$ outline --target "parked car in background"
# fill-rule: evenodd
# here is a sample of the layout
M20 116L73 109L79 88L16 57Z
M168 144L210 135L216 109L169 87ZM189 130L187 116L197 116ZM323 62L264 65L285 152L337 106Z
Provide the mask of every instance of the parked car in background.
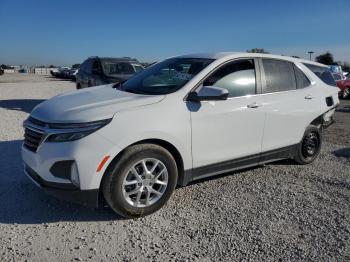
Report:
M135 217L147 215L156 211L166 203L177 185L183 186L193 181L218 174L283 159L293 159L300 164L308 164L315 160L321 149L323 129L332 123L335 108L339 102L337 87L328 84L329 77L335 85L331 74L323 64L287 57L253 53L216 53L212 54L195 54L170 58L147 68L123 83L107 85L59 95L38 105L24 123L25 137L22 152L25 173L45 191L59 197L89 206L97 206L103 198L113 210L125 217ZM108 70L111 64L120 63L106 60ZM122 62L131 65L135 62ZM98 60L92 60L87 63L93 63ZM314 73L325 71L319 75Z
M333 77L336 82L337 85L340 90L339 93L339 97L345 99L350 97L350 79L346 77L342 74L333 74Z
M73 69L68 70L66 77L67 78L73 80L71 81L76 81L76 76L79 70L80 69L75 69L71 68Z
M76 76L76 85L77 89L107 84L111 83L115 83L122 82L128 79L133 75L138 72L142 71L144 68L136 59L126 58L120 58L98 57L91 57L84 61L81 65L79 71Z
M68 74L67 73L70 69L70 67L60 67L56 69L50 70L50 74L55 77L60 78L66 78L64 77Z

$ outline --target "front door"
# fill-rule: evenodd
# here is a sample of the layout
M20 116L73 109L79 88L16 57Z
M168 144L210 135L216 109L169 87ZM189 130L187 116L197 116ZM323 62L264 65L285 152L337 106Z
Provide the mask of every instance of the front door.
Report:
M260 76L257 72L255 64L257 64L255 59L240 59L225 64L208 76L203 82L203 86L212 86L226 88L229 92L229 99L222 101L203 101L199 103L188 102L188 107L191 111L192 133L192 146L193 166L194 168L219 164L225 165L230 164L231 160L245 157L255 155L257 159L251 159L258 161L261 148L263 129L265 118L264 112L262 108L263 102L260 94Z

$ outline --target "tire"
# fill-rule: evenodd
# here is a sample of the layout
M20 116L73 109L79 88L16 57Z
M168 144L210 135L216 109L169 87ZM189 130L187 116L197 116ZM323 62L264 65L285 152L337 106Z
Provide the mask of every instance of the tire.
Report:
M160 146L153 144L141 144L132 146L125 151L118 160L114 161L108 169L102 182L102 191L108 205L118 214L126 218L134 218L148 215L157 211L167 202L176 187L178 174L176 163L173 157L167 150ZM148 172L143 169L145 165Z
M349 98L350 92L350 88L348 87L347 87L343 90L342 94L342 98L344 99Z
M78 83L76 86L77 89L81 89L81 85Z
M317 157L319 155L322 144L322 136L320 130L320 129L315 126L309 126L306 130L303 137L302 141L299 144L295 154L294 160L298 163L304 165L304 164L308 164L314 161Z

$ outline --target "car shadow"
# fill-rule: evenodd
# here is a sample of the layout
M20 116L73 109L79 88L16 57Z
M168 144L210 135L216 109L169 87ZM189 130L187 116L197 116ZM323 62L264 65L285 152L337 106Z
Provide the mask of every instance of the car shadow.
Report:
M344 148L333 151L333 154L337 157L341 157L345 158L350 159L350 148L348 147L349 148Z
M48 81L64 81L75 82L75 80L68 78L61 78L53 76L45 76L46 79L48 79Z
M46 194L24 175L21 157L21 150L22 140L15 140L13 141L0 141L0 164L1 168L0 177L0 223L11 224L15 223L20 224L32 224L49 223L61 221L109 221L123 219L117 215L109 208L103 207L96 209L80 206L56 199Z
M36 106L44 101L46 101L42 99L13 99L9 100L0 100L0 108L4 108L9 110L22 111L28 113L30 113L34 108Z
M344 106L340 108L338 108L337 107L336 112L349 113L350 113L350 106Z

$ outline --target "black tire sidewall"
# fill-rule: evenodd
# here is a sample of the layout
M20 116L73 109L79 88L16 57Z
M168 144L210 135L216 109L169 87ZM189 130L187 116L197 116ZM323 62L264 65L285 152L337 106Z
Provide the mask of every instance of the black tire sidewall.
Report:
M322 136L320 131L319 128L318 128L314 126L309 126L306 130L304 134L303 138L298 147L297 158L296 160L301 164L308 164L314 161L318 156L320 152L322 145ZM317 149L317 152L311 157L304 157L302 152L303 148L303 143L306 137L313 132L314 132L318 135L319 141L319 145Z
M162 207L168 200L176 187L177 181L177 169L175 161L169 152L164 149L155 147L146 148L141 151L137 150L129 156L120 159L109 175L111 176L107 185L109 196L105 198L112 209L124 217L130 218L144 216L153 213ZM154 158L160 160L166 166L168 173L168 184L166 190L161 198L157 202L150 206L146 207L135 207L129 204L124 198L122 191L122 186L124 178L126 174L132 165L145 158Z

